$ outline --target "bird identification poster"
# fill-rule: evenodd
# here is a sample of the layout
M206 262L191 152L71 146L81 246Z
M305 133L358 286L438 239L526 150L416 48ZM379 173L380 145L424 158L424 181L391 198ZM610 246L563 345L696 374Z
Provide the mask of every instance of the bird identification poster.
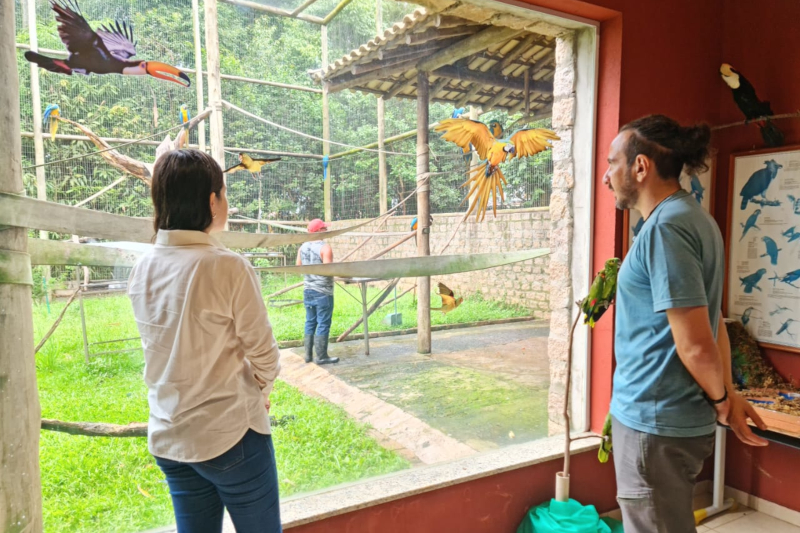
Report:
M800 352L800 148L796 147L785 151L733 156L732 167L731 200L728 233L728 318L740 320L751 334L760 342Z
M684 170L680 178L680 182L684 190L690 193L703 208L710 213L712 213L713 198L712 192L713 182L713 177L715 172L714 163L714 158L710 158L705 161L708 169L704 172L700 174L688 173ZM638 210L630 209L628 217L629 222L628 227L628 249L630 249L644 222L644 220Z

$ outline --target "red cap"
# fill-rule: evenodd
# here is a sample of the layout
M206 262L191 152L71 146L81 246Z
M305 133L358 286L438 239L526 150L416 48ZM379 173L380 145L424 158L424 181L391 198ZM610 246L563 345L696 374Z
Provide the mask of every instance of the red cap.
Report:
M308 223L307 230L309 233L313 233L318 232L330 226L320 219L313 219Z

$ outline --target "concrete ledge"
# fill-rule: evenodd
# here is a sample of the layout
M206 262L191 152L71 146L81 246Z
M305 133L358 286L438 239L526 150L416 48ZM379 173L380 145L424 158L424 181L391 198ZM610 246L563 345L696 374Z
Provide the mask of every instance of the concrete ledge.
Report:
M284 529L288 529L334 516L485 477L533 465L563 458L564 436L555 436L518 445L510 446L442 464L419 467L314 492L287 498L281 502L281 513ZM597 448L600 442L599 437L579 440L571 446L571 455ZM591 435L587 433L575 436Z

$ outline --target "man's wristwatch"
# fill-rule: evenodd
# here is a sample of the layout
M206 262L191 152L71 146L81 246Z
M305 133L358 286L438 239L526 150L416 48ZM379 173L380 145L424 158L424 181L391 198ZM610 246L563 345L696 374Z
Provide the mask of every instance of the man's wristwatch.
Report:
M715 400L711 399L704 391L703 395L707 402L708 402L713 406L715 406L724 403L728 398L728 391L726 386L725 391L725 392L722 398Z

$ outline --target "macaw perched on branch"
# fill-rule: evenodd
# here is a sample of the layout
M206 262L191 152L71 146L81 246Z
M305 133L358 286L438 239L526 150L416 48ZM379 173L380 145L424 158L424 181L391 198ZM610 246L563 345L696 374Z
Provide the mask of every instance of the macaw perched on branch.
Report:
M254 180L255 178L255 174L260 173L262 167L267 164L282 160L281 157L265 159L255 159L243 152L239 154L239 159L240 163L225 170L224 173L229 173L241 170L246 170L250 172Z
M49 122L49 129L52 141L54 141L58 127L58 118L60 115L60 107L56 104L49 104L45 110L43 117L43 121L42 126L47 127Z
M584 320L584 324L588 324L593 328L596 323L606 311L614 300L616 295L617 277L621 261L617 258L612 258L606 261L604 269L597 274L590 288L589 293L579 304L581 309L585 316Z
M442 306L437 308L431 308L430 311L440 311L445 315L458 307L463 301L463 297L455 298L453 291L446 286L441 281L438 285L438 293L442 300Z
M181 104L179 111L179 118L181 122L184 126L191 120L191 114L186 104Z
M82 15L76 0L51 0L51 7L55 11L59 35L69 52L68 58L64 60L44 56L35 52L29 51L24 54L25 59L51 72L69 75L75 73L87 75L91 73L100 74L147 75L157 78L174 82L186 87L190 86L190 80L187 75L171 65L154 61L131 60L136 54L136 44L133 39L133 29L128 23L117 21L109 27L103 25L95 33Z
M724 82L731 88L734 101L748 121L774 115L768 101L760 101L752 84L740 73L729 64L723 63L720 68L720 74ZM784 134L768 119L755 122L760 130L763 139L767 146L774 147L782 146L784 142Z
M466 198L474 198L468 211L467 216L477 207L476 219L483 220L487 211L490 194L493 198L493 212L496 217L497 195L504 201L503 184L508 184L499 166L509 158L530 156L552 147L549 141L560 139L553 131L545 129L533 129L527 128L516 131L508 138L502 138L503 130L499 122L493 121L489 126L477 121L462 118L456 119L444 119L434 130L443 133L442 138L447 141L453 142L466 151L473 144L483 163L471 172L470 178L461 186L471 185Z

